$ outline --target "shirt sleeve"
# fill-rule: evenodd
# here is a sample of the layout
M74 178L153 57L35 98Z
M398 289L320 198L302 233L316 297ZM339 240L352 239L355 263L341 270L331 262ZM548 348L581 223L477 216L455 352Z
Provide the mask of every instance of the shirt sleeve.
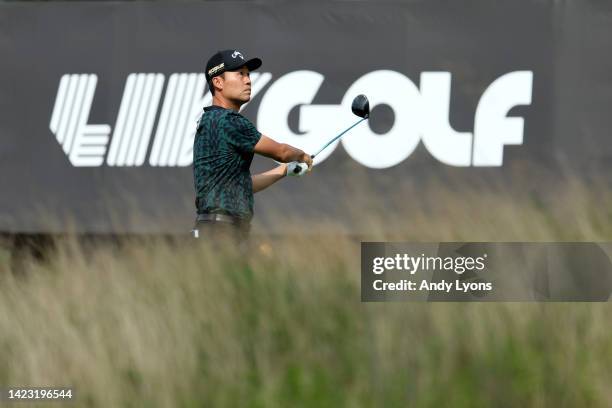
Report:
M261 137L261 134L249 120L239 114L231 114L227 117L230 126L228 126L227 136L229 144L233 146L238 151L244 153L253 153L255 146Z

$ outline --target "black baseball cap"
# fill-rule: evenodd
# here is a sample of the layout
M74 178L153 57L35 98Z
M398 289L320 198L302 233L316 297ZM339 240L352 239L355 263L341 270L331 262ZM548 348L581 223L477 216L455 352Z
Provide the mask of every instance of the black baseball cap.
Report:
M233 71L245 66L251 71L255 70L262 65L261 59L257 58L247 59L242 52L235 50L223 50L216 53L209 59L206 65L205 77L207 82L210 82L210 79L227 71Z

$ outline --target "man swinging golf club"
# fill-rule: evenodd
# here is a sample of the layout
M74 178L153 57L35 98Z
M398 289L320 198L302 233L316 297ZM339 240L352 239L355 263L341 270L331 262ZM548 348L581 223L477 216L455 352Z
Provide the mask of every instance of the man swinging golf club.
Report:
M193 165L197 213L196 224L192 232L195 238L224 235L242 242L247 238L253 213L254 194L268 187L287 175L301 175L312 169L312 158L300 149L278 142L260 133L251 122L239 113L240 107L249 101L251 96L250 72L260 67L263 62L258 58L247 59L241 52L234 50L225 50L215 53L207 62L205 76L211 93L213 97L212 106L206 107L198 122L193 151L194 156ZM271 158L283 164L269 171L255 175L250 175L250 166L255 153Z

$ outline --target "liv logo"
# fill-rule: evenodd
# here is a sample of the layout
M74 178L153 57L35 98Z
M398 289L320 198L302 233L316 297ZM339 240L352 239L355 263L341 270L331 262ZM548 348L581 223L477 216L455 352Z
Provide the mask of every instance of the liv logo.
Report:
M88 123L97 81L96 74L66 74L61 77L49 127L74 167L93 167L103 165L105 161L107 166L141 166L145 163L147 151L153 137L152 148L149 157L149 166L187 166L191 164L195 122L203 107L211 103L212 97L205 89L206 84L204 74L194 73L177 73L170 75L155 132L153 130L159 108L165 79L162 73L133 73L128 76L124 90L115 126L111 137L111 126L106 124L93 125ZM271 73L251 73L252 98L271 80Z

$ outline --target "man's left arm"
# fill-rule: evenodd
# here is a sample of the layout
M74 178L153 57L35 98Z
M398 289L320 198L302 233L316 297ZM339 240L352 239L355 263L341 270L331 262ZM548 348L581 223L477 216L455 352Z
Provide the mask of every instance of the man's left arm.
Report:
M256 193L268 187L276 182L286 176L287 168L287 164L282 164L277 167L269 171L251 176L252 179L253 193Z

